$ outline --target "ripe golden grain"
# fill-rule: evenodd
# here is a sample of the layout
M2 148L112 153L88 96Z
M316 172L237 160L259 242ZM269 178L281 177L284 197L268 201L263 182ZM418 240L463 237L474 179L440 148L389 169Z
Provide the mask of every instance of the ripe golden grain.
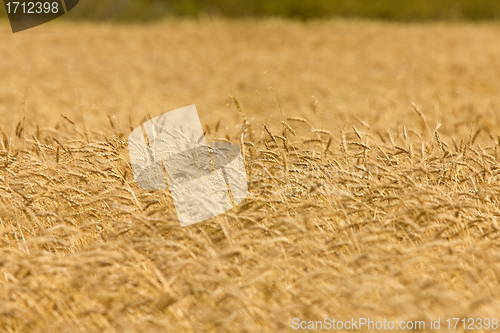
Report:
M148 26L77 24L54 25L53 30L63 28L65 33L6 35L0 47L0 124L2 135L0 150L0 331L54 331L289 332L294 318L316 321L325 317L406 320L455 317L494 318L500 309L498 275L500 169L498 152L500 127L497 94L500 76L490 74L500 71L498 28L494 25L400 25L346 21L314 22L202 20L198 22L170 21ZM169 191L140 189L135 183L128 157L127 134L145 119L196 102L208 140L226 140L244 145L250 195L239 206L224 215L181 229ZM309 106L311 94L322 103L321 115ZM28 82L32 82L24 103L20 98ZM273 75L272 92L268 87L266 70ZM256 102L254 86L271 94L262 93Z

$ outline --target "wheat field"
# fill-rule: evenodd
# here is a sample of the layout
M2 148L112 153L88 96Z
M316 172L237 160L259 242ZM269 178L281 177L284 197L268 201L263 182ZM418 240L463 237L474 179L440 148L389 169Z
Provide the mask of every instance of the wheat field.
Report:
M496 318L500 309L499 193L500 107L500 24L397 24L357 21L209 20L170 20L148 25L131 25L55 22L21 33L11 35L7 21L0 21L0 246L0 331L9 332L293 332L292 320L317 321L327 317L342 320L364 317L372 320L425 321L428 333L430 320L441 318L442 332L446 318ZM196 104L207 138L240 143L245 160L250 194L237 208L202 223L180 228L169 191L142 189L135 184L129 160L127 138L131 130L150 118L189 104Z

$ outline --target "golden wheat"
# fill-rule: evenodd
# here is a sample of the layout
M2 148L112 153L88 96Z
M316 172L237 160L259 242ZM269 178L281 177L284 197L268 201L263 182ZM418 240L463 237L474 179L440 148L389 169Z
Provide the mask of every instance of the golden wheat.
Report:
M149 26L124 26L65 23L39 28L32 34L5 35L0 50L0 103L2 138L0 145L0 327L1 331L68 332L80 331L259 332L292 331L292 318L307 320L366 318L374 320L426 320L451 317L495 318L500 308L498 280L500 192L498 97L500 63L497 25L398 25L362 22L313 22L204 20L200 22L169 21ZM251 193L237 208L204 222L181 229L169 191L142 189L134 183L126 139L129 131L155 115L196 102L208 138L236 142L242 146Z

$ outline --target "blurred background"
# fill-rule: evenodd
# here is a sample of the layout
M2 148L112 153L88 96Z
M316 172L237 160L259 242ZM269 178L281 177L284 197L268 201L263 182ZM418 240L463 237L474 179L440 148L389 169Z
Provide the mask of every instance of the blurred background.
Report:
M415 0L411 1L395 0L82 0L78 6L78 10L73 12L70 19L110 20L129 21L151 21L167 16L197 17L202 16L247 17L262 17L273 16L289 18L310 19L335 17L377 19L397 21L431 21L435 20L458 21L462 20L469 21L495 20L500 17L500 1L496 0ZM6 16L4 7L0 5L0 16Z

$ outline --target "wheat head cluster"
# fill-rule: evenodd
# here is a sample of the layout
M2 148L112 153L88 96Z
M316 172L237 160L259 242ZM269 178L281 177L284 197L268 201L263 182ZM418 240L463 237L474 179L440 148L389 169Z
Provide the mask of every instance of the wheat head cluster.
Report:
M310 320L359 318L428 321L439 317L496 318L500 305L499 225L500 83L500 27L494 24L392 24L356 21L322 21L305 23L275 20L206 20L196 21L168 21L147 25L130 25L54 23L25 34L1 35L0 55L0 330L7 332L291 332L292 319ZM144 190L135 184L128 155L127 135L148 118L190 104L196 104L207 138L239 143L244 156L250 195L236 208L204 222L181 228L168 190Z

